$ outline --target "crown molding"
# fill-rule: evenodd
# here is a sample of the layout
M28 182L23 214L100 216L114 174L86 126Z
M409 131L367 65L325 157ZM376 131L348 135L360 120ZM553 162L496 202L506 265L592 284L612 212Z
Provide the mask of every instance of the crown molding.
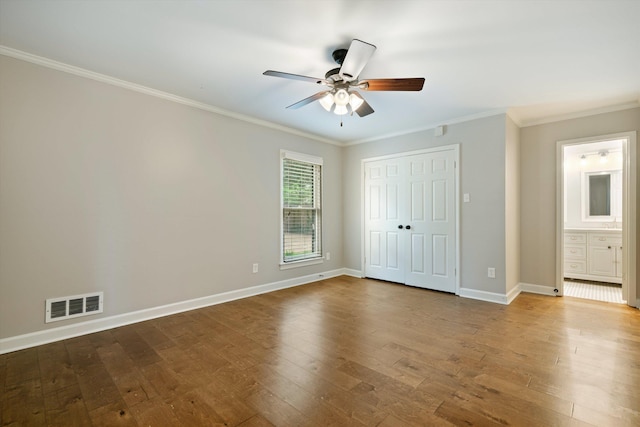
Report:
M626 110L640 107L640 99L633 102L622 104L612 105L598 108L563 114L545 117L537 119L527 120L521 120L519 126L520 128L534 126L568 120L592 116L602 114ZM513 116L509 115L513 118Z
M3 55L28 62L48 68L108 84L152 96L180 104L261 126L325 143L341 146L339 142L295 129L226 110L215 106L179 96L134 83L50 59L15 49L0 44L0 55Z
M343 146L349 146L372 142L395 137L421 132L434 129L439 126L449 126L451 125L494 116L503 114L507 114L508 110L504 108L489 110L483 112L465 116L463 116L447 120L441 122L433 123L416 128L409 129L404 131L386 134L379 136L357 140L350 141L343 144Z

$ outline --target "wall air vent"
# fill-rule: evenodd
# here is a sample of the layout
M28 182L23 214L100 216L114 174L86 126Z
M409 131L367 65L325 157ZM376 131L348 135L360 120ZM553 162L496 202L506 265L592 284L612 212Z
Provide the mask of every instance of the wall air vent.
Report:
M46 299L45 320L46 323L83 316L101 313L103 312L103 292L98 292L94 293L65 297Z

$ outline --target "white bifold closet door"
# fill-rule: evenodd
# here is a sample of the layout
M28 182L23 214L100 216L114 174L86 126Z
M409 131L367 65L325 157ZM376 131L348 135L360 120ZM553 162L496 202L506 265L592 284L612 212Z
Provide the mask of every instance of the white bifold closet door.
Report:
M455 269L456 265L456 235L455 165L456 153L453 149L394 158L365 162L365 276L414 286L455 293L456 289Z

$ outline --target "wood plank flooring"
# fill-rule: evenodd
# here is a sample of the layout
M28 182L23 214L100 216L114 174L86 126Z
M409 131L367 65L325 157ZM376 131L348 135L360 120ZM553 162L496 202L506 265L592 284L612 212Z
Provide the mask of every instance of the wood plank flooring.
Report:
M640 311L625 306L575 299L523 294L507 307L404 286L345 276L62 341L0 356L0 425L105 426L410 426L481 425L554 426L640 426Z

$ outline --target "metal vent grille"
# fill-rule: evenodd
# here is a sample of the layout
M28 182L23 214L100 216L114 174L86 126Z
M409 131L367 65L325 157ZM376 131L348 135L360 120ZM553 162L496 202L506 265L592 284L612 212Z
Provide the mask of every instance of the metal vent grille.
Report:
M101 313L103 312L103 291L95 293L48 299L46 300L45 319L46 323L83 316Z
M67 314L66 309L66 300L64 301L59 301L51 303L51 311L50 309L51 318L55 318L66 317Z

